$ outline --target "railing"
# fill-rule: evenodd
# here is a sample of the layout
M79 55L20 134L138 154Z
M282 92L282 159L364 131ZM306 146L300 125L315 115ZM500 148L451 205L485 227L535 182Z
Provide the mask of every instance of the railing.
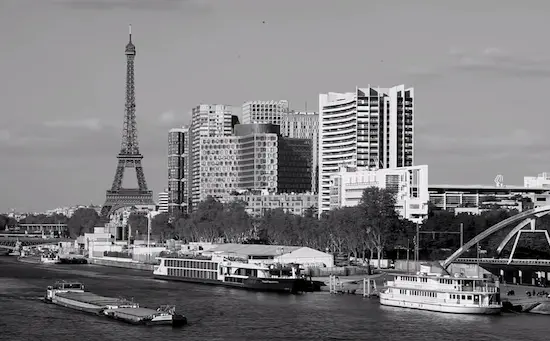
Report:
M485 264L501 264L506 265L510 261L507 259L482 258L476 259L478 258L459 258L454 261L454 263L463 263L474 264L478 263ZM550 260L526 259L513 259L511 263L515 264L526 265L541 265L550 266Z
M385 286L390 287L407 290L430 290L434 291L457 292L469 292L490 293L494 293L498 292L498 288L494 286L474 286L476 287L468 286L451 286L449 285L445 287L442 286L440 287L435 286L424 283L406 282L399 282L398 286L395 281L387 281Z

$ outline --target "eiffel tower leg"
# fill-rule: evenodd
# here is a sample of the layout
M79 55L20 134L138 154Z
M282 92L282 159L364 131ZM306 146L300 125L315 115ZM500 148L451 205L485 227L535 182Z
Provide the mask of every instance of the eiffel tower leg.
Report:
M142 160L136 160L135 163L135 168L139 190L142 191L147 191L147 186L141 161Z
M111 190L114 191L118 191L122 187L122 183L124 175L125 165L125 161L123 160L119 160L118 163L114 179Z
M112 206L110 205L104 205L101 210L100 217L100 222L104 223L108 223L110 219L109 214L112 208Z

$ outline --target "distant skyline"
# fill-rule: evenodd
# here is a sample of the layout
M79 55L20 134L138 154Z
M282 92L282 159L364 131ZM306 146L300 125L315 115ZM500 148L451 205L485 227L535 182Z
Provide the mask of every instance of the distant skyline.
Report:
M157 194L167 186L167 130L189 123L191 108L203 102L240 106L244 101L287 99L294 110L318 110L318 93L352 91L358 86L378 85L384 88L400 84L415 88L415 164L429 164L429 183L492 184L496 174L504 174L504 184L522 184L524 176L550 171L550 140L546 90L550 87L550 48L545 43L550 24L546 19L550 2L530 1L529 6L510 0L444 2L436 0L403 1L325 0L228 0L1 0L0 5L0 119L0 153L2 160L0 183L0 210L39 211L76 204L103 204L106 192L113 180L120 143L124 108L125 64L124 48L128 37L128 24L132 24L133 40L136 46L136 107L140 144L148 186ZM128 171L125 179L136 180Z

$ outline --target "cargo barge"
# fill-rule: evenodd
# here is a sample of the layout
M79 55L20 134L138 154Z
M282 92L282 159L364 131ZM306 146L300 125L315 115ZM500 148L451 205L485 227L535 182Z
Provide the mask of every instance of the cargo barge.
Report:
M164 325L181 326L187 323L186 317L175 312L175 306L162 306L157 309L140 307L138 303L124 299L107 297L94 294L90 292L86 292L82 283L78 282L58 281L52 286L48 286L45 298L45 302L50 303L96 315L137 325Z

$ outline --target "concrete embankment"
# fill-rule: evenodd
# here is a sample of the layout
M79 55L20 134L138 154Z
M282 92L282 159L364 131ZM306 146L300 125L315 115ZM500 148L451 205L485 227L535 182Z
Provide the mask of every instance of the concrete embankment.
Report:
M153 271L154 265L152 264L147 264L134 261L130 260L126 260L122 261L121 260L113 259L115 257L106 257L104 258L89 258L88 261L91 264L99 265L103 266L116 267L122 268L133 269L147 271Z

